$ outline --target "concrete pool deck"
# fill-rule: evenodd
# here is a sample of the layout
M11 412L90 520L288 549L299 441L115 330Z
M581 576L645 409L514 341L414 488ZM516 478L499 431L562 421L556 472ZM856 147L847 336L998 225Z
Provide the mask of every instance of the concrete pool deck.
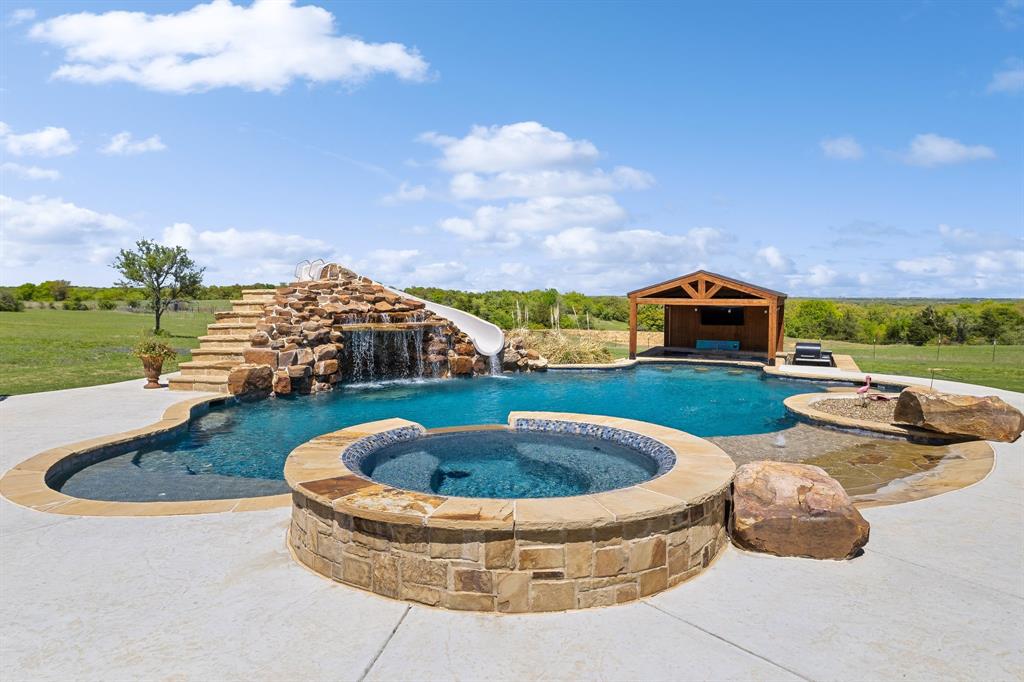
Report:
M454 613L390 601L326 581L292 562L285 545L288 509L169 517L86 517L49 515L0 500L0 679L81 679L479 679L965 679L1008 680L1024 678L1024 440L1013 444L993 444L997 463L988 477L976 485L924 500L863 511L874 527L864 556L846 563L758 556L729 547L706 573L669 591L632 604L580 612L502 616ZM6 470L37 452L71 442L143 426L157 419L171 403L203 394L140 390L140 380L111 385L8 398L0 404L0 469ZM1022 394L936 380L936 389L998 396L1021 408ZM794 367L790 373L859 379L859 374ZM906 377L876 376L876 380L919 381Z

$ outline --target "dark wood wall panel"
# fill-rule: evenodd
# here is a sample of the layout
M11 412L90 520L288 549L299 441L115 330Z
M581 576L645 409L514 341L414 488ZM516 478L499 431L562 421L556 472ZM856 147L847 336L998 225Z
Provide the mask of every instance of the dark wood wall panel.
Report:
M717 326L700 324L700 313L690 306L673 306L665 306L665 346L695 348L697 339L740 341L740 351L768 352L768 316L766 307L749 307L744 310L744 326Z

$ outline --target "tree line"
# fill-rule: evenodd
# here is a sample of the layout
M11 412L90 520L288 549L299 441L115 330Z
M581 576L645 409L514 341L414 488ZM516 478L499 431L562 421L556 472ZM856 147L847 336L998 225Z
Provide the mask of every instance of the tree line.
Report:
M918 299L874 299L836 300L791 298L786 303L785 326L787 337L889 344L902 343L922 345L939 341L946 343L983 343L1024 344L1024 301L988 300L927 301ZM464 310L506 329L521 327L544 329L556 326L562 329L624 327L629 317L628 298L621 296L591 296L576 292L560 292L554 289L538 289L526 291L503 290L476 292L430 287L409 287L408 292L425 299ZM60 303L73 309L86 301L95 301L100 308L114 308L118 302L142 309L151 308L152 293L139 286L97 287L74 286L66 280L48 280L38 284L28 283L1 291L16 302ZM241 298L242 289L276 286L268 283L223 286L198 284L191 288L188 298L196 300L233 300ZM640 329L659 331L663 329L663 312L661 306L641 306L637 312Z

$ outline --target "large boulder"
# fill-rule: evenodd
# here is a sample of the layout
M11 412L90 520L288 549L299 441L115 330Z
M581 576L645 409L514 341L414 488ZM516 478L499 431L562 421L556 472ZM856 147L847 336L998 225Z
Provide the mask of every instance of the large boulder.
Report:
M242 364L232 369L228 377L228 387L231 394L248 399L256 399L268 396L272 391L274 379L274 370L268 365Z
M979 397L936 392L917 387L909 387L901 392L895 408L893 422L946 434L976 437L985 440L1011 442L1016 440L1024 429L1024 414L996 396Z
M842 486L819 467L785 462L757 461L740 466L734 478L733 515L733 543L745 549L782 556L795 556L819 559L847 559L857 555L868 540L870 526L854 506Z

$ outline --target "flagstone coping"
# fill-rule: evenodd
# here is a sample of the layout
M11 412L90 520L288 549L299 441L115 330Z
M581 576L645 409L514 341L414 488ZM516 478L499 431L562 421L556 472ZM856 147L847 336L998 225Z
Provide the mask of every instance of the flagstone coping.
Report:
M113 455L150 443L168 438L187 428L191 419L206 413L211 406L231 399L219 394L181 401L168 407L159 421L140 428L77 442L44 451L19 463L0 478L0 494L14 503L39 511L65 515L88 516L156 516L248 511L255 511L288 506L290 498L288 494L254 497L188 501L122 502L85 499L66 495L49 486L51 481L82 467L82 460L99 461Z
M800 394L787 397L783 403L788 412L805 422L817 425L877 433L904 438L912 441L933 444L943 444L968 440L961 436L949 435L917 428L843 416L825 412L814 408L814 404L823 400L860 400L859 395L831 392ZM886 394L892 400L898 399L898 394Z

